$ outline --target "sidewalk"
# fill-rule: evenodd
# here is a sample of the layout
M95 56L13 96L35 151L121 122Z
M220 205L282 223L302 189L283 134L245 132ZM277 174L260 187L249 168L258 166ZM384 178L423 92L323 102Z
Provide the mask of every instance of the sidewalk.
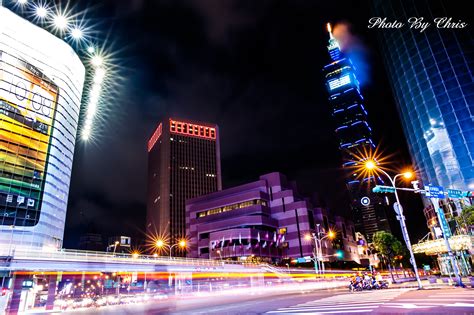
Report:
M456 288L455 286L456 282L448 277L436 278L436 283L432 283L427 277L421 277L421 282L424 289L429 289L452 288ZM418 288L418 284L415 278L404 278L402 279L396 279L395 278L396 282L390 284L390 288ZM462 280L466 288L471 288L471 280L467 277L463 277Z

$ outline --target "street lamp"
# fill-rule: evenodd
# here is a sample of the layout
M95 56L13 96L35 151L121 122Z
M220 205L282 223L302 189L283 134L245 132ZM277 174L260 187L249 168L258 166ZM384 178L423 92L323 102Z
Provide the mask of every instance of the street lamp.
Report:
M114 248L113 255L115 255L117 245L119 244L119 241L115 241L114 244Z
M321 238L320 224L317 224L317 229L316 233L307 234L305 235L305 239L309 241L309 240L313 239L315 243L315 250L314 257L315 269L318 274L320 270L323 274L324 271L324 263L322 260L323 256L322 255L322 240L327 239L327 238L332 240L336 237L336 233L334 231L330 230L322 237Z
M183 239L181 240L177 243L172 245L167 244L162 240L160 239L156 241L155 246L159 249L160 249L164 247L168 248L169 252L169 257L171 260L172 254L172 249L177 246L178 246L183 249L186 247L186 240Z
M415 274L418 284L419 289L422 289L422 286L417 267L411 244L405 222L405 218L403 214L403 209L400 202L397 191L396 182L398 177L402 176L406 179L409 179L413 177L413 173L409 171L395 175L393 178L386 172L382 168L378 167L374 161L369 160L365 162L365 168L370 171L375 169L379 171L385 175L390 181L392 185L398 206L398 212L400 224L404 240L408 248L410 255L410 260L414 269Z

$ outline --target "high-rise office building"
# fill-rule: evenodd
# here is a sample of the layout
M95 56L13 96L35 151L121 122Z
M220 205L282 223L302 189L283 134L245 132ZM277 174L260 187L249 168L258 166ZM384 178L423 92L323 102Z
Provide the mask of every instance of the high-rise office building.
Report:
M221 190L221 175L219 137L218 126L214 124L195 122L170 118L163 121L159 124L148 142L148 182L147 205L147 230L149 234L168 238L170 243L174 243L181 239L186 237L185 204L187 199Z
M45 247L58 248L62 246L74 150L85 72L85 67L76 53L64 40L33 24L0 5L0 249L10 248L10 252L19 247Z
M399 29L387 29L379 30L379 38L388 74L413 162L424 185L431 184L463 190L474 190L474 85L472 69L474 69L474 42L472 36L472 25L461 26L471 21L463 20L458 8L460 4L450 1L435 0L425 1L387 1L377 0L372 2L376 15L385 17L389 20L407 21L411 17L423 17L424 21L432 24L425 30L413 29L406 25Z
M355 168L376 148L372 138L372 130L367 119L367 112L364 106L364 101L355 72L355 68L351 60L341 52L338 42L332 35L330 24L328 24L329 38L328 50L330 57L330 63L323 68L326 86L329 96L329 102L333 110L333 116L336 123L336 133L340 143L339 147L343 156L343 164L346 176L346 184L350 194L354 223L356 230L365 234L369 242L375 232L381 230L390 231L389 223L385 211L387 207L382 199L370 191L370 184L381 180L373 177L361 179Z

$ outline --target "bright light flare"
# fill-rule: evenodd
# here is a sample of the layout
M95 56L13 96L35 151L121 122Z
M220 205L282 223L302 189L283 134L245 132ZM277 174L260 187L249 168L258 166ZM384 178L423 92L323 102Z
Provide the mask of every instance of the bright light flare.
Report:
M87 48L87 52L91 54L95 52L95 50L94 46L90 46Z
M403 173L404 178L406 179L410 179L414 176L413 172L409 171L407 171Z
M21 5L24 5L29 1L25 0L17 0L17 3Z
M64 30L68 27L68 18L65 16L61 14L60 14L53 16L53 22L55 27L58 29L63 31Z
M330 239L334 239L336 235L336 233L334 231L330 230L327 235L328 235L329 240Z
M364 147L364 148L357 150L357 152L350 152L350 159L345 162L350 166L346 166L353 172L354 180L360 180L367 181L370 183L376 183L379 176L379 172L381 172L381 170L385 170L391 155L383 155L379 152L379 148L368 148Z
M37 6L35 10L36 16L40 18L45 18L48 14L48 10L45 6L39 5L41 6Z
M79 28L77 27L74 27L71 32L71 36L75 39L77 40L82 39L84 34L83 35L83 31Z
M92 65L96 67L100 67L103 63L104 61L103 57L99 55L96 55L92 57L91 61Z
M161 240L157 240L156 243L156 247L161 248L164 246L164 241L160 239Z
M370 160L369 160L365 162L365 168L369 170L372 170L376 168L376 165L374 161Z
M305 234L304 238L306 241L310 241L312 238L310 234Z
M179 244L178 242L179 247L184 248L185 248L187 244L186 240L182 239L184 240L180 240Z

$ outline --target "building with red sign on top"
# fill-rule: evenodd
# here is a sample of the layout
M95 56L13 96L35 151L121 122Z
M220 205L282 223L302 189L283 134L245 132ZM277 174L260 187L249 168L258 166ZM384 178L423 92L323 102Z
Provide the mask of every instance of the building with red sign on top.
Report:
M150 138L147 145L148 155L148 180L147 203L147 234L153 236L167 239L169 244L174 244L179 240L186 237L185 214L185 200L217 191L221 189L220 151L218 126L214 124L169 118L164 120L159 124ZM177 251L173 254L181 254Z

